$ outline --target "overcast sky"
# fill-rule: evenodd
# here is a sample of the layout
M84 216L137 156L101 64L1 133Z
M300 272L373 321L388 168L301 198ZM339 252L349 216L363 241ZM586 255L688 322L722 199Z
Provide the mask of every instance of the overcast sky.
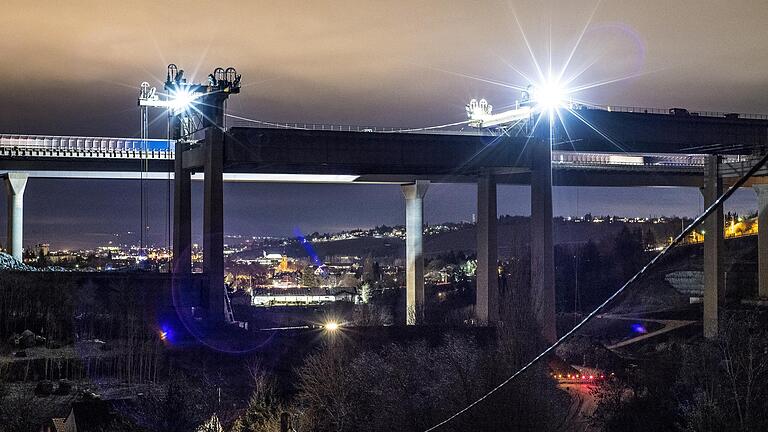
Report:
M137 86L145 79L158 86L164 78L166 64L173 62L201 81L215 66L235 66L243 76L243 93L230 99L230 113L261 120L411 127L435 125L464 120L464 104L472 97L486 97L496 107L515 102L517 92L466 75L523 86L537 73L523 33L542 69L559 71L588 23L564 76L578 85L628 78L581 92L577 97L599 104L741 112L768 112L768 45L764 30L768 15L765 0L707 1L536 1L243 1L239 2L153 1L5 1L0 19L0 75L4 82L0 104L0 132L73 135L138 136ZM227 184L226 230L233 233L288 234L297 226L306 231L401 223L404 211L397 186L322 186ZM137 184L114 181L89 182L31 180L27 193L27 243L44 240L63 246L94 243L135 228L139 212ZM556 213L693 214L701 207L698 191L663 189L559 189L555 195ZM427 196L427 220L434 221L470 219L475 204L473 185L434 186ZM527 213L527 188L502 188L499 213ZM164 226L165 184L152 183L153 226ZM730 206L746 210L755 207L752 193L744 190ZM152 131L161 138L161 127Z

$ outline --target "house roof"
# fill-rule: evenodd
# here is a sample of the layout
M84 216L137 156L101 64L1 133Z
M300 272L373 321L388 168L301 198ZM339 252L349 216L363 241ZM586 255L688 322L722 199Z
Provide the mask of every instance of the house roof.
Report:
M52 418L51 421L53 427L53 431L57 432L61 432L65 431L65 418Z
M72 405L72 414L75 419L75 424L78 432L87 432L100 430L110 424L114 417L111 404L107 401L95 399L91 400L77 402Z

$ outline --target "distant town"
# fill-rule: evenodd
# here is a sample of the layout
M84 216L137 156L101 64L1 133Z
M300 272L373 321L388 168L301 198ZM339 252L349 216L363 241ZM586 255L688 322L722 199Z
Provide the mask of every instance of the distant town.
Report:
M226 283L232 307L257 307L322 305L337 302L361 303L369 300L373 291L398 290L404 286L403 246L405 226L381 226L364 229L355 229L333 233L313 233L291 237L266 237L242 235L227 235L225 241ZM142 248L138 245L109 243L92 249L58 250L44 243L25 249L23 266L70 271L169 272L172 252L167 246L153 246ZM436 290L434 294L438 299L445 299L460 288L462 279L469 287L476 265L473 239L474 222L462 221L429 225L424 228L427 245L425 282ZM691 220L674 217L633 217L587 214L583 216L568 216L555 219L556 231L564 233L561 243L582 243L599 239L601 235L618 234L623 227L639 236L646 251L658 250L670 243L672 239ZM756 215L727 214L725 222L726 238L757 234ZM509 236L519 237L520 230L514 227L529 220L520 216L502 216L499 220L500 227L510 227ZM192 252L193 272L202 272L202 246L194 243ZM516 258L514 250L504 250L505 241L500 241L500 269ZM704 231L695 231L686 240L689 244L703 241ZM447 244L442 249L430 250L430 241ZM589 227L597 226L615 228L595 231ZM450 259L440 254L445 251L450 251Z

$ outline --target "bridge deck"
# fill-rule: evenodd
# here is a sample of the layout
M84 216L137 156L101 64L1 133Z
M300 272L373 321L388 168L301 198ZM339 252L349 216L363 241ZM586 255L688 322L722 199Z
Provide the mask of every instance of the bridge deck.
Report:
M225 145L225 181L338 182L407 182L416 179L450 182L471 182L479 171L491 170L500 175L499 182L528 183L529 151L536 141L518 137L493 137L486 134L454 132L448 133L383 133L369 129L328 130L300 128L235 128L228 130ZM558 142L552 154L555 184L607 186L637 185L700 186L706 153L724 153L723 174L733 178L748 169L753 159L738 153L756 153L768 147L768 120L719 115L672 115L653 112L612 112L595 109L581 109L563 115L565 127L557 126ZM0 135L0 172L24 171L34 177L73 178L147 178L167 180L172 177L174 143L164 140L142 140L134 138L68 137L21 135ZM194 146L187 151L191 166L200 166L201 154Z

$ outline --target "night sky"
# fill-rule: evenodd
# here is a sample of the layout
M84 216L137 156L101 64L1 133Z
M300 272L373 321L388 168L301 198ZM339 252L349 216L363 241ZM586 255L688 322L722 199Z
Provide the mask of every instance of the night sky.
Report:
M628 78L581 92L578 98L599 104L738 112L768 112L768 44L763 29L768 17L765 1L609 1L596 6L594 1L529 2L477 1L309 1L255 2L137 1L126 2L42 1L5 1L0 19L0 75L4 82L0 108L0 132L69 135L136 136L140 133L136 100L138 83L145 80L159 86L171 61L201 81L215 66L235 66L243 76L244 90L229 102L230 113L262 120L409 127L429 126L464 120L464 105L471 97L486 97L495 107L510 104L519 96L516 91L463 75L526 86L527 82L516 70L533 77L536 70L517 23L518 19L541 67L547 69L551 44L552 69L559 71L592 16L565 74L566 78L585 70L573 83L578 85ZM403 223L404 211L399 187L379 185L320 185L226 184L226 232L257 235L285 235L297 227L306 232ZM138 228L139 198L137 182L32 179L26 193L25 244L47 241L55 248L97 245ZM555 214L694 215L702 206L699 192L693 189L562 188L555 191ZM475 210L474 185L432 185L424 204L428 222L469 220ZM163 244L166 227L166 183L151 182L151 232L155 241ZM500 214L528 214L528 188L500 187L499 210ZM728 207L744 212L756 208L752 191L739 191ZM0 197L0 214L5 215L5 196ZM154 137L164 137L160 126L153 129ZM195 205L199 228L200 204Z

